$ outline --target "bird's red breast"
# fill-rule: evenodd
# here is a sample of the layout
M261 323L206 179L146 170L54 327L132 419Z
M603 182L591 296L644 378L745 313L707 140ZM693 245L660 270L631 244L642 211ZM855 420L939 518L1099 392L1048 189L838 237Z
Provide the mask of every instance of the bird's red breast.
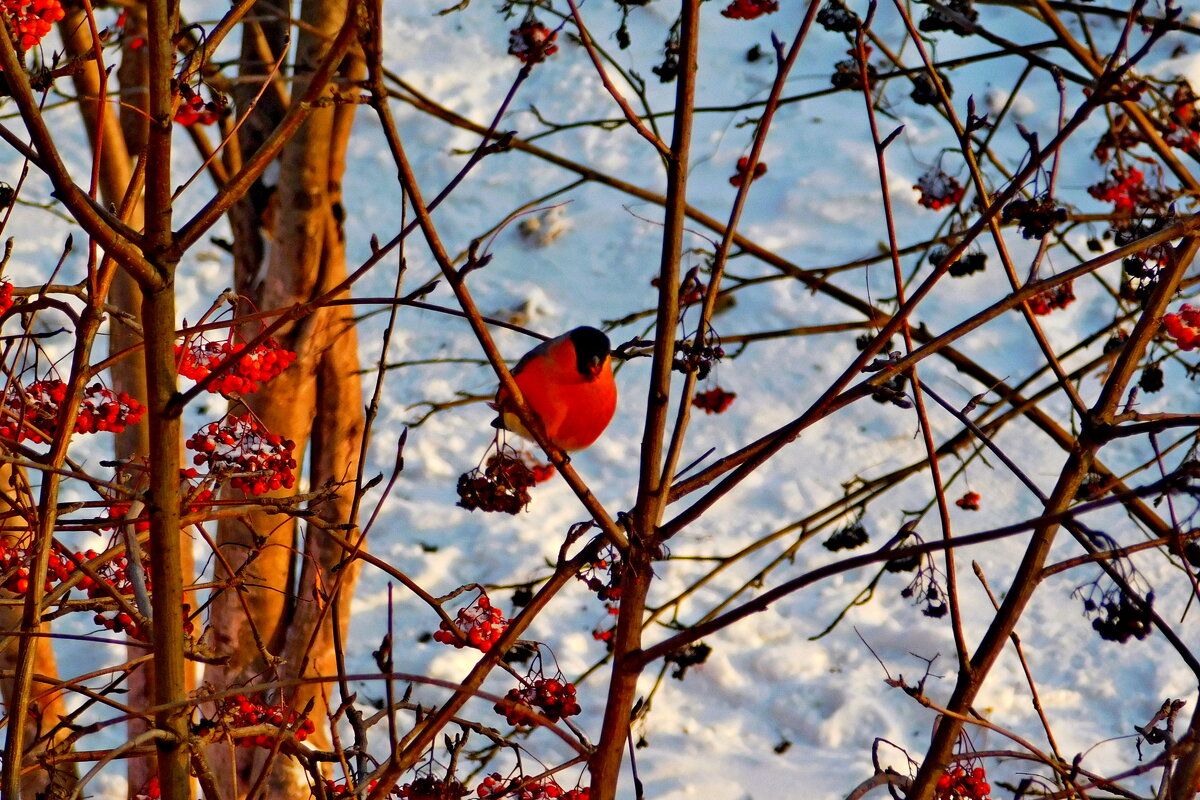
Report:
M597 329L584 327L575 329L539 345L524 356L513 370L514 379L531 409L538 415L550 440L563 450L572 451L588 447L602 434L614 415L618 393L612 372L608 338ZM532 439L515 413L505 407L507 394L502 387L497 394L496 403L500 413L495 425Z

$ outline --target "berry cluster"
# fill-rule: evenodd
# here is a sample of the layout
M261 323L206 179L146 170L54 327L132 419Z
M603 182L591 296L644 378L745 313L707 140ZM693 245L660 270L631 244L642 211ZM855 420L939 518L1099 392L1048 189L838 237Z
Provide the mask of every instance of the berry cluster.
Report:
M1114 168L1106 180L1090 186L1087 192L1099 201L1112 203L1116 212L1132 212L1147 196L1148 191L1144 181L1144 174L1135 168L1124 169Z
M0 8L9 21L17 39L16 43L22 51L27 51L38 45L44 36L52 30L54 24L66 15L59 0L0 0Z
M0 587L23 596L29 589L29 574L28 565L32 555L28 547L0 539ZM61 580L68 576L74 565L68 560L65 566L58 564L58 553L51 553L50 565L44 587L47 592L53 588L52 577ZM62 577L58 577L61 571Z
M11 308L13 304L13 294L14 288L12 282L6 281L0 281L0 317L3 317Z
M359 791L360 787L356 787L351 783L345 782L340 784L330 779L324 779L324 785L325 795L333 800L356 800L362 796ZM372 791L378 785L378 781L371 780L366 787L367 792ZM399 789L394 788L385 796L392 797L399 797ZM446 799L450 800L456 796L446 795Z
M962 509L972 511L976 511L980 510L980 505L981 495L973 491L969 491L955 501L955 505Z
M592 635L594 640L605 643L607 651L611 652L613 647L612 641L615 632L616 622L615 618L619 613L619 603L611 602L606 602L605 607L608 625L602 623L592 630Z
M140 627L126 611L119 611L107 616L101 613L97 613L94 618L95 624L115 633L125 632L130 638L140 641L149 641L147 637Z
M18 386L10 389L3 401L4 416L0 421L0 436L17 441L28 440L39 444L57 434L57 419L60 408L67 395L67 385L57 378L32 382L22 390ZM103 431L120 432L130 425L138 424L145 412L145 408L128 394L115 392L99 384L93 384L85 389L74 428L75 433L87 434Z
M588 800L590 794L588 788L580 788L565 790L552 779L547 778L540 781L524 782L519 778L504 778L498 773L491 773L476 789L477 796L483 800L490 798L510 797L514 800Z
M144 785L141 789L132 795L131 800L159 800L161 797L161 789L158 777L151 777Z
M965 193L965 188L952 176L946 173L939 167L934 167L922 174L913 188L920 192L919 205L932 210L939 210L947 206L955 205L961 201Z
M182 126L211 125L218 121L228 111L224 103L213 101L205 102L203 98L189 86L184 85L181 89L181 104L173 120Z
M621 562L620 557L616 550L610 546L600 557L585 566L576 576L579 580L583 581L589 590L596 594L599 599L606 602L619 601L621 593Z
M208 391L223 394L245 394L257 392L262 384L272 379L281 373L296 360L296 354L283 348L274 338L268 338L252 351L247 352L244 342L224 341L210 341L200 338L176 346L175 351L179 374L198 382L202 380L228 360L236 358L235 365L208 386Z
M315 724L305 716L299 715L282 703L269 704L261 697L249 697L245 695L238 695L221 700L217 714L231 727L247 727L261 725L285 726L294 727L294 736L297 741L304 741L315 729ZM241 737L235 740L236 745L244 747L273 747L278 737L267 734L260 734L253 736Z
M1182 350L1190 351L1200 346L1200 309L1185 302L1177 313L1170 313L1163 316L1163 325L1168 335Z
M1164 139L1168 144L1192 155L1200 154L1200 107L1196 93L1185 79L1179 78L1175 90L1171 96Z
M461 475L457 483L458 505L469 510L498 511L514 515L524 509L531 500L529 490L537 481L534 472L512 448L506 448L490 456L482 472L477 468Z
M729 183L736 187L742 186L748 176L750 183L762 176L768 171L768 167L764 162L760 161L756 163L752 175L749 171L749 158L745 156L738 158L735 174L729 178Z
M1043 196L1031 199L1018 198L1007 204L1000 215L1003 223L1015 223L1025 239L1038 239L1046 236L1052 231L1055 225L1064 222L1068 219L1067 209L1058 206L1051 198Z
M98 384L93 384L85 388L75 426L75 432L85 434L102 431L121 432L128 426L138 424L145 412L145 407L126 393L118 393Z
M488 651L502 635L511 621L503 616L499 609L492 606L486 594L481 594L474 603L459 610L455 617L455 624L466 640L461 639L446 622L442 622L438 631L434 632L433 639L440 643L450 645L460 649L469 646L484 652Z
M935 791L935 800L986 800L990 794L991 788L987 781L985 769L981 767L977 767L968 772L961 767L956 767L942 775L938 780Z
M280 437L265 428L249 413L227 417L221 422L211 422L192 435L185 446L197 454L191 458L195 465L208 465L210 473L226 474L230 476L229 485L248 494L263 494L281 489L288 489L294 486L296 462L292 455L295 445L294 441Z
M721 13L725 18L747 20L752 19L778 11L779 7L779 0L733 0Z
M132 598L134 591L133 585L128 573L129 561L124 554L102 565L97 573L102 583L85 576L79 585L87 594L90 599L101 599L108 598L113 590L123 596ZM97 612L93 618L95 624L115 633L125 633L131 638L142 642L150 639L128 612L121 610L113 612ZM147 590L152 589L147 562L143 559L143 573ZM95 551L89 550L81 555L77 554L79 560L90 560L97 557ZM190 621L186 621L189 608L186 604L183 608L186 629L190 631L191 625Z
M581 709L575 698L575 688L573 684L558 679L548 678L538 678L526 687L510 689L504 699L510 702L495 704L494 711L504 716L510 725L528 725L534 723L534 719L529 712L535 709L552 722L581 713Z
M393 795L404 800L457 800L468 794L468 789L459 782L452 779L446 780L429 775L425 775L405 784L394 791Z
M269 432L250 413L226 417L223 421L210 423L202 428L187 441L186 448L197 452L192 461L197 465L207 465L210 472L230 476L230 485L252 495L259 495L283 488L291 488L295 481L293 471L298 464L292 456L295 443Z
M534 18L527 18L519 27L510 31L510 38L508 52L523 63L532 64L540 63L558 51L558 47L554 42L558 34Z
M697 380L704 381L709 374L714 363L725 357L725 350L718 344L709 344L698 340L694 342L676 342L676 352L672 366L673 370L686 374L695 371Z
M180 469L181 490L183 495L181 505L184 514L198 513L206 509L214 499L214 492L200 480L198 471L193 468ZM126 524L132 503L128 500L112 499L107 501L106 514L113 524L100 525L101 529L111 530L116 528L118 524ZM141 532L149 530L150 525L147 517L139 516L132 522L136 531Z
M1073 289L1073 281L1068 281L1048 289L1030 298L1028 304L1032 313L1039 316L1045 316L1056 310L1064 309L1076 299Z
M918 25L919 29L926 32L949 31L959 36L968 36L973 32L974 24L978 18L978 13L974 7L973 0L949 0L943 4L954 16L949 15L932 6L927 12ZM954 17L961 17L962 21Z
M738 394L724 390L718 386L703 392L696 393L692 400L692 405L708 414L717 414L722 413L731 407Z

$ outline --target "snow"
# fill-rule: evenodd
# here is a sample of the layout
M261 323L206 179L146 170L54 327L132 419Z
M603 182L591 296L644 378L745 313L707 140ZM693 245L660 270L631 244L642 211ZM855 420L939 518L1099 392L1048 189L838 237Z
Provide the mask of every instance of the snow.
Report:
M638 775L652 798L838 798L871 774L874 744L884 764L909 772L900 747L919 760L935 716L884 679L921 680L934 703L946 701L955 678L954 644L945 621L931 620L899 593L911 576L884 574L871 599L815 641L878 572L870 566L823 581L705 639L713 654L679 681L664 677L648 717L634 726ZM812 428L669 544L673 560L658 565L650 606L675 598L714 565L713 561L781 530L776 540L707 583L661 619L693 622L719 604L744 602L758 591L742 586L765 568L767 589L838 558L818 545L854 511L811 536L793 523L839 498L847 485L912 463L924 454L913 413L865 400ZM510 519L455 508L456 476L478 464L492 436L489 408L479 403L438 413L410 430L404 472L390 496L368 495L368 507L383 500L369 548L438 596L468 582L510 587L544 576L570 526L587 515L561 481L539 486L530 510ZM522 311L530 328L550 334L653 307L661 209L607 188L588 183L542 204L555 235L528 237L510 223L492 241L493 262L469 279L476 301L487 315ZM770 172L755 184L741 232L806 269L871 255L886 241L874 157L860 96L841 93L782 108L763 154ZM1195 680L1157 636L1119 646L1097 640L1071 591L1092 578L1088 570L1056 576L1038 591L1018 630L1063 756L1086 752L1084 767L1101 771L1129 766L1137 756L1127 738L1168 696L1194 700ZM431 16L450 0L390 0L386 5L387 65L424 92L474 121L489 121L520 65L503 52L511 26L482 1L447 17ZM681 463L721 456L797 417L856 354L851 332L753 343L717 367L712 382L739 393L724 416L695 416ZM364 567L354 602L348 669L353 673L376 672L372 656L392 617L398 670L457 683L475 662L472 654L422 640L438 619L379 570ZM514 151L487 157L434 215L449 250L457 253L527 202L569 184L575 176ZM704 5L700 105L762 100L773 76L770 59L746 63L743 53L775 31L787 40L804 7L791 3L765 20L730 24L712 3ZM535 70L499 127L527 136L542 129L529 109L552 121L619 117L581 48L564 41L561 52ZM350 264L367 259L371 234L391 238L401 226L400 192L376 122L362 112L345 182ZM368 473L390 474L400 427L425 413L420 403L491 392L496 382L485 366L450 362L389 371ZM608 433L572 462L608 510L629 509L634 499L648 360L633 360L619 371L621 405ZM912 186L949 142L936 116L905 103L907 132L889 151L889 181L901 245L930 236L942 216L917 207ZM749 147L751 110L698 115L690 196L697 207L722 219L731 204L733 164ZM714 321L722 335L859 319L793 281L774 281L737 292L735 306ZM660 162L649 146L630 131L580 127L542 138L536 144L658 193L664 186ZM563 672L575 677L604 658L589 632L607 619L601 604L580 585L565 590L528 634L549 644ZM583 4L593 34L623 68L644 74L651 107L668 108L672 90L650 74L670 22L664 3L631 11L632 49L616 50L616 4ZM397 123L427 198L453 176L478 139L396 103ZM946 494L973 488L985 497L981 514L950 509L957 534L986 530L1037 515L1037 501L995 462L976 459ZM404 308L386 360L480 357L463 320ZM69 228L52 214L21 207L8 231L17 243L5 273L21 286L44 280ZM992 615L968 564L975 558L999 595L1012 577L1024 536L959 553L967 641L977 643ZM1022 321L1009 314L955 345L1013 384L1040 358ZM993 720L1045 747L1026 681L1010 649L992 673L976 705ZM1009 291L988 242L989 272L939 288L918 314L937 333ZM182 265L180 317L195 320L228 282L228 256L203 242ZM996 441L1042 488L1050 490L1064 455L1029 425L1004 428ZM878 546L932 496L928 475L919 472L867 509L864 521ZM1056 346L1095 328L1112 307L1094 283L1079 282L1077 305L1042 322ZM959 112L972 92L988 110L1004 106L1013 72L1008 60L952 73ZM826 87L826 67L844 56L842 39L815 28L788 95ZM1195 618L1178 619L1187 595L1160 556L1137 559L1168 618L1185 637L1196 638ZM1013 105L1016 117L1049 140L1058 111L1053 85L1036 74ZM959 407L983 389L934 359L921 364L922 377ZM879 300L894 294L889 263L834 276L832 283ZM58 643L61 669L124 661L123 648ZM579 684L583 731L596 738L607 666ZM1059 180L1080 207L1098 168L1078 158ZM408 288L435 276L433 261L415 236L406 248ZM389 294L395 261L369 274L354 290L360 297ZM383 320L374 315L360 329L364 366L378 360ZM525 745L549 765L568 751L552 736L536 732ZM1118 472L1145 457L1144 446L1125 443L1103 453ZM114 766L89 788L98 797L122 796L121 769ZM496 331L499 347L513 360L534 343L519 334ZM1021 28L1013 10L986 5L981 12L999 30ZM938 409L930 412L938 442L958 432L961 423ZM1189 55L1161 65L1200 83L1200 58ZM976 749L1016 749L998 733L972 729ZM1129 522L1108 511L1095 524L1129 542ZM684 247L710 249L714 233L692 224ZM62 279L79 280L85 255L78 239ZM989 774L1013 780L1028 764L988 762ZM774 273L739 257L729 271L742 278ZM112 746L120 732L109 728L80 742L80 747ZM943 34L940 58L977 46ZM184 195L183 208L195 210L207 188L201 179ZM644 319L610 333L617 344L645 331ZM105 438L80 449L86 464L104 458ZM876 29L895 34L900 23L882 6ZM383 696L377 681L356 685L364 701ZM23 196L46 198L48 188L34 175ZM62 632L91 633L83 618L63 620ZM1019 270L1033 247L1009 240ZM502 696L512 681L501 673L484 686ZM499 722L481 700L467 707L488 723ZM1088 377L1079 388L1086 402L1095 398L1100 383ZM84 176L87 159L80 139L71 168ZM1052 561L1079 553L1062 535ZM492 602L512 611L510 590L495 589ZM436 703L446 691L424 685L416 696ZM646 632L650 644L674 632L655 623ZM13 183L18 165L6 150L3 175ZM1067 364L1068 369L1098 354L1101 341ZM427 300L453 306L444 284ZM937 537L936 517L921 525L927 540ZM639 687L648 694L656 681L656 664ZM1074 265L1061 254L1042 273ZM1065 404L1057 398L1044 405L1065 419ZM627 771L620 797L635 796ZM94 708L85 720L104 720L110 712ZM79 128L61 113L64 136ZM1000 138L1013 152L1011 127ZM704 258L689 252L685 269Z

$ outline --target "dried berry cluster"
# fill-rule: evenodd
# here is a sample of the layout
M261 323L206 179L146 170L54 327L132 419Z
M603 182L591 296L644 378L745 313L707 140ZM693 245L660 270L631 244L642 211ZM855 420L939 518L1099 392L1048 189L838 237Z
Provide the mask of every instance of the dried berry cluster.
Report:
M823 546L830 551L835 551L860 547L869 541L869 533L860 520L855 520L838 530L823 542Z
M490 512L497 511L515 515L525 508L531 500L529 490L537 481L537 475L512 448L506 448L490 456L483 471L476 468L460 476L457 486L459 501L457 505L472 511L478 509Z
M708 414L720 414L727 410L733 403L737 396L737 393L729 392L718 386L695 394L692 401L692 405Z
M818 13L816 19L817 23L830 32L850 33L855 31L859 22L859 17L854 11L848 8L842 0L827 0Z
M526 725L534 723L534 718L529 712L536 709L542 715L554 723L562 718L579 714L582 710L576 700L576 691L574 685L561 679L547 678L538 678L525 687L511 689L505 696L506 703L497 703L494 707L495 712L504 716L510 725Z
M284 726L294 727L293 735L297 741L304 741L315 729L315 724L305 716L300 716L282 703L270 704L260 696L237 695L223 700L218 705L218 714L225 724L231 727L246 727L262 725L270 725L280 728ZM238 746L272 748L277 740L277 735L259 734L253 736L239 737L234 741Z
M934 167L921 175L913 188L921 193L917 203L926 208L937 210L959 203L965 194L965 189L954 177L949 175L938 167Z
M5 395L0 423L0 436L19 442L27 440L37 444L57 435L57 421L59 410L67 395L67 385L57 378L32 382L22 390L19 386L12 386ZM75 433L87 434L103 431L120 432L130 425L138 424L145 412L145 408L128 394L115 392L99 384L93 384L85 389L74 428Z
M936 573L932 567L920 567L912 580L900 593L903 598L912 600L915 605L923 605L922 613L931 618L940 618L945 616L948 612L945 595L937 580ZM903 561L889 562L889 571L903 571L898 568L892 569L893 565L903 564Z
M835 70L830 79L833 87L839 89L862 90L864 87L861 70L855 49L846 51L852 58L842 60L835 63ZM866 63L867 80L874 83L878 76L878 72L874 64ZM868 46L867 55L869 56L870 49Z
M1073 282L1068 281L1044 291L1029 299L1028 304L1032 313L1041 316L1047 315L1056 310L1065 308L1076 299L1073 289Z
M664 662L673 665L671 675L673 679L683 680L689 667L703 665L713 650L710 646L702 642L687 645L664 656Z
M1183 350L1190 351L1200 346L1200 308L1184 303L1178 312L1164 315L1163 324L1168 336Z
M1162 90L1154 93L1155 105L1153 112L1165 143L1190 155L1200 154L1200 107L1195 91L1186 79L1179 77ZM1094 157L1101 162L1107 162L1118 152L1129 152L1147 140L1125 113L1113 114L1111 125L1101 136L1093 152ZM1117 86L1104 97L1104 101L1138 100L1149 86L1145 81Z
M524 782L519 777L505 778L498 773L491 773L476 789L477 796L483 800L503 797L515 800L588 800L590 791L586 788L580 788L565 790L549 777L540 781Z
M966 253L948 267L948 274L952 277L964 277L986 269L986 254L981 251Z
M922 73L913 77L913 89L910 94L910 100L919 105L936 106L941 102L941 98L933 81L927 74ZM948 77L939 71L938 78L948 97L953 97L953 87Z
M1066 208L1057 206L1053 199L1044 196L1030 199L1019 198L1012 201L1002 210L1001 218L1004 223L1015 223L1025 239L1037 239L1048 235L1057 224L1064 222L1069 218Z
M459 610L455 617L455 624L467 640L463 641L443 620L438 631L434 632L433 639L439 643L451 645L460 649L469 646L484 652L488 651L503 634L511 621L503 616L499 609L492 606L487 594L481 594L474 603Z
M197 452L192 461L197 465L207 465L210 472L229 477L231 486L252 495L258 495L283 488L292 488L295 480L293 472L297 465L292 455L295 446L293 442L269 432L250 414L227 416L223 421L211 423L202 428L187 441L186 448Z
M558 51L558 47L554 42L557 36L557 32L551 30L541 22L533 18L527 18L519 27L510 31L509 47L507 52L515 57L523 63L532 64L540 63Z
M206 387L210 392L226 394L245 394L257 392L262 384L277 376L295 361L296 354L283 348L274 338L269 338L248 353L244 342L231 340L210 341L201 337L176 346L175 350L179 374L198 382L202 380L229 360L236 359L235 364Z
M52 30L54 24L64 18L65 12L59 0L0 0L0 7L10 23L12 29L17 35L17 43L21 50L27 51L38 45L44 36Z
M724 349L718 344L683 342L676 342L676 354L673 360L672 369L685 374L695 371L697 380L705 380L709 374L714 363L720 361L725 355Z
M987 781L985 769L981 767L977 767L968 772L961 767L956 767L942 775L938 780L935 791L935 800L987 800L990 794L991 788Z
M1145 639L1152 631L1152 606L1154 598L1153 592L1147 593L1144 605L1136 604L1125 592L1114 588L1105 594L1099 604L1089 598L1084 601L1085 612L1098 615L1092 620L1092 627L1103 640L1125 643L1131 636L1139 640Z
M928 10L918 25L919 29L926 32L949 31L959 36L967 36L971 34L978 15L972 0L948 0L942 4L946 11L933 7Z

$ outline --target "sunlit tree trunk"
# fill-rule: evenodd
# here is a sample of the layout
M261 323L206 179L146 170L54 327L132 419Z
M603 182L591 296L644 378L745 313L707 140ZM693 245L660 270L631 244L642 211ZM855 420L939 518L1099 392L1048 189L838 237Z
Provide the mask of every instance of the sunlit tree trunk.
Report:
M334 674L331 602L344 605L354 578L351 570L329 575L343 553L313 526L299 532L293 522L269 513L255 513L221 524L218 581L230 578L226 565L242 574L238 589L222 592L212 607L212 646L229 661L209 667L205 679L223 686ZM234 210L236 286L260 310L284 309L319 296L346 276L340 189L353 106L332 105L316 109L283 152L279 182L273 189L261 183ZM295 441L298 462L309 452L311 487L355 478L363 421L357 365L357 343L348 308L326 308L283 329L276 338L298 356L296 363L244 402L272 432ZM345 2L314 0L301 4L301 14L308 26L298 36L293 93L303 92L308 73L319 61L348 13ZM229 797L243 796L266 756L262 753L217 746L210 756L215 776ZM243 47L243 70L261 76L283 42L282 31L259 14L247 27ZM284 696L297 711L313 703L310 717L319 727L312 741L319 747L329 742L322 725L328 706L326 686L314 685L288 691ZM254 112L263 115L258 126L244 130L239 145L244 157L252 153L272 116L283 112L281 91L268 88ZM268 794L288 798L308 790L308 781L296 766L281 759L273 768ZM343 524L350 518L350 488L314 510L321 520ZM359 60L347 59L342 75L358 70ZM258 332L257 322L242 329L247 338ZM338 580L343 591L331 594Z
M67 714L62 693L47 691L47 683L57 677L55 658L49 639L41 639L35 656L34 698L25 722L25 741L30 746L25 753L35 755L53 749L70 731L58 721ZM0 537L6 546L28 546L32 529L33 499L24 473L8 463L0 463ZM78 776L68 766L30 776L23 784L22 791L25 798L43 797L52 787L65 781L67 785ZM16 631L20 628L22 613L21 595L0 588L0 600L6 601L0 608L0 632ZM9 675L16 668L17 638L4 637L4 643L0 645L0 674ZM0 692L7 704L12 693L13 680L6 677L0 680Z

